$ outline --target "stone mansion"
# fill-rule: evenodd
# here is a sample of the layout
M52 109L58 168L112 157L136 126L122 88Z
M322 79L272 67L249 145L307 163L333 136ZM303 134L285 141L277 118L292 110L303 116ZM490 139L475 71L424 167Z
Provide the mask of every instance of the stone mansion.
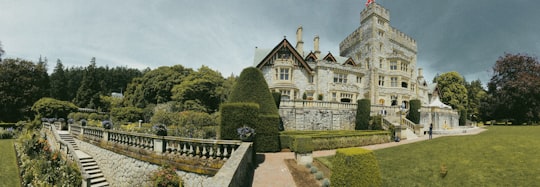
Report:
M298 100L302 99L354 103L359 99L371 99L372 105L387 106L404 106L408 108L409 100L418 99L425 105L430 103L428 86L422 74L422 68L417 68L417 48L415 40L391 26L389 11L376 3L372 3L360 13L360 26L340 43L340 54L334 54L330 53L322 54L319 48L319 36L315 36L313 50L309 52L304 49L302 33L303 28L299 27L296 34L296 45L294 46L285 38L272 49L264 49L256 48L254 60L254 66L261 70L271 90L281 92L283 99Z

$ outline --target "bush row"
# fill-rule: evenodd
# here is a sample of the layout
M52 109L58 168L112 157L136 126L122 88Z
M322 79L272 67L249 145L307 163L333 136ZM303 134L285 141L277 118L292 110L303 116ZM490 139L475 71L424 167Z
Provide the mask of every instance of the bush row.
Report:
M337 149L335 156L332 160L331 158L332 166L332 170L331 180L333 186L382 186L382 179L379 166L376 158L374 154L371 150L367 150L362 148L345 148L343 149Z
M109 119L109 115L104 114L92 113L74 112L75 113L71 113L68 115L68 119L74 119L75 121L79 121L83 119L90 120L96 120L100 121L104 120Z
M313 147L313 150L325 150L341 148L346 147L356 147L375 144L386 143L391 141L390 134L388 131L375 131L352 133L338 131L334 134L330 133L333 131L321 131L321 134L305 133L300 135L296 134L288 134L283 131L279 137L280 139L280 148L283 149L288 148L294 151L297 147L294 143L296 137L301 137L306 136L311 137L311 143Z

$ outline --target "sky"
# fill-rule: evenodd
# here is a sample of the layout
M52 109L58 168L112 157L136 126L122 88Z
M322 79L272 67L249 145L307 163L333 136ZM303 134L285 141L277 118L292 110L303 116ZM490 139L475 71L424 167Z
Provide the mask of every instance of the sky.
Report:
M35 61L41 56L47 58L50 73L60 58L64 66L88 66L91 58L96 57L97 66L123 66L141 69L180 64L186 67L197 69L204 65L221 72L223 76L238 75L244 67L253 66L254 48L273 48L286 36L291 43L296 43L295 30L302 24L305 51L313 50L313 36L320 35L320 49L325 55L328 51L335 55L339 55L339 43L360 25L360 13L365 7L365 0L294 0L229 0L225 1L143 0L117 1L97 0L93 1L79 0L66 1L52 0L45 1L35 0L18 1L0 0L0 41L6 53L4 58L19 58ZM498 58L506 53L518 53L540 56L540 1L535 0L375 0L390 11L390 24L415 39L418 47L417 66L423 68L427 80L431 80L434 75L456 70L469 81L480 79L485 85L491 76L491 69Z

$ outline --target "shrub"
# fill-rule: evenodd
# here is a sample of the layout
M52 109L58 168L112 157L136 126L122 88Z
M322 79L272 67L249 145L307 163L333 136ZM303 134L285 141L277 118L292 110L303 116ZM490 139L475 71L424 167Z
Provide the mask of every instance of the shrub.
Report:
M3 128L0 128L0 139L10 139L14 136L14 132L12 131L14 131L12 127L8 128L4 130Z
M228 140L238 140L240 139L237 133L237 129L244 126L249 126L254 127L258 120L259 110L259 105L255 103L226 103L222 104L220 110L222 115L221 116L220 133L221 139ZM261 132L257 128L257 132Z
M355 130L368 130L369 125L370 111L370 100L366 99L362 99L357 101L357 109L355 126Z
M310 172L313 174L318 172L318 168L314 166L310 168Z
M70 102L57 100L52 98L48 98L44 97L46 98L42 98L34 103L31 109L32 111L36 112L39 116L48 117L67 117L68 114L72 112L77 110L78 107L74 105L74 104Z
M272 97L273 95L274 101L275 103L277 108L279 109L281 100L281 93L279 92L272 92Z
M115 123L118 122L136 122L141 119L142 119L143 109L138 108L134 107L122 107L118 108L112 108L111 112L111 116Z
M84 119L83 119L80 121L81 125L82 126L87 126L87 121Z
M371 116L371 121L370 128L368 129L373 130L380 130L384 129L382 127L382 117L381 115L377 115L375 116Z
M280 119L278 115L260 115L258 119L260 120L255 124L254 128L257 133L254 144L256 152L275 152L280 151L279 138L279 121Z
M157 187L170 187L168 186L177 187L181 187L183 186L183 182L176 172L176 169L168 166L164 166L162 167L151 174L150 179L154 182L154 186Z
M104 121L102 121L102 127L105 129L111 129L113 125L112 124L110 121L106 120Z
M315 178L316 180L320 180L324 178L324 176L323 172L319 171L316 173L315 174Z
M417 124L419 124L420 120L420 113L419 111L421 107L421 103L420 100L416 99L414 100L410 100L410 107L409 112L406 117L408 119L414 123Z
M342 149L338 149L335 156L332 160L332 171L331 180L334 186L382 186L382 179L378 163L373 152L362 148L346 148Z
M306 168L311 168L312 167L312 163L307 163L305 164Z
M161 136L167 136L167 129L165 125L161 124L158 124L153 126L153 131L154 131L156 135Z
M313 149L312 137L308 136L307 136L298 135L293 137L293 151L296 153L304 154L305 153L310 153L314 150Z
M291 147L292 141L292 137L289 135L279 135L280 143L280 148L283 149L288 149L286 148L290 149L292 146Z
M254 67L248 67L243 70L240 75L238 79L229 98L229 102L233 103L236 102L244 102L255 103L259 104L260 109L258 113L265 115L278 115L278 110L273 97L268 88L269 88L267 83L263 76L262 72L258 69Z
M326 178L325 178L322 183L322 187L330 187L330 180Z

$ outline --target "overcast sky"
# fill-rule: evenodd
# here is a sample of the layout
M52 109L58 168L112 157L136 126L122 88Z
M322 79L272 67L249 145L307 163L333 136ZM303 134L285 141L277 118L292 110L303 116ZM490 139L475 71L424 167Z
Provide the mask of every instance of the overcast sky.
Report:
M131 1L82 0L64 1L50 0L46 1L36 0L20 1L0 0L0 40L8 58L20 58L35 61L41 56L49 58L49 69L54 68L57 59L61 59L65 66L87 66L92 57L96 57L98 66L124 66L142 69L179 64L196 69L204 65L221 72L223 76L238 75L242 69L253 64L254 47L272 48L286 36L294 45L296 28L301 24L304 29L304 51L313 50L313 36L320 35L320 50L325 54L329 51L335 55L339 55L339 43L359 26L359 14L364 7L365 0L310 0L300 1L280 0L276 1L258 0L195 1L164 0L148 1ZM540 0L375 0L390 11L391 25L416 39L418 47L418 66L423 68L428 80L438 73L457 71L470 81L480 79L485 83L489 80L491 68L497 59L505 53L525 53L538 57L540 49Z

